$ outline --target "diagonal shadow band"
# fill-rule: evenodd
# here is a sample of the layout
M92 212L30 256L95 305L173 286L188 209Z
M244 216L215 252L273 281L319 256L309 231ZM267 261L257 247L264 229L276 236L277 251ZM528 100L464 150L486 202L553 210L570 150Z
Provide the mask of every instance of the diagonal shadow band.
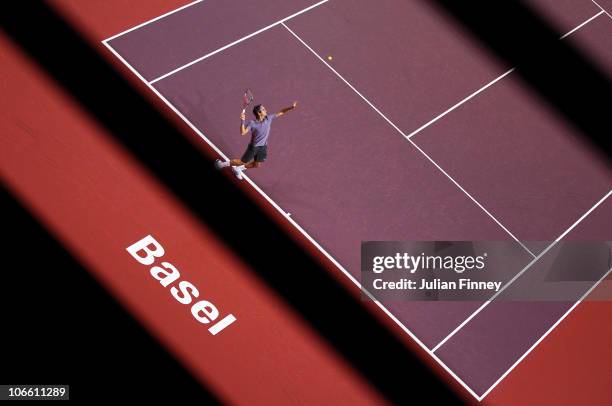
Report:
M0 213L11 222L4 225L3 232L11 237L3 242L3 265L7 272L3 272L0 300L3 324L0 377L1 382L62 382L70 385L70 397L75 400L95 397L100 401L111 402L119 398L143 401L197 401L207 405L221 405L221 401L199 383L137 322L105 290L32 216L0 182ZM164 383L151 390L151 382L159 382L162 378ZM27 299L24 301L24 290L19 287L27 288Z
M523 1L496 1L478 0L472 1L436 0L427 4L432 4L448 15L500 60L516 69L514 73L545 103L557 112L581 134L589 146L603 157L608 167L612 169L610 144L609 140L612 133L612 121L610 117L612 102L612 72L609 77L583 52L566 40L558 40L562 36L547 21Z
M212 168L212 162L204 157L177 128L165 118L119 74L54 10L43 2L15 2L0 15L1 28L119 142L188 207L197 218L221 238L256 271L258 276L273 289L340 355L384 396L394 403L408 404L422 396L437 404L456 404L461 403L455 394L396 337L337 282L313 257L306 253L242 191ZM248 223L251 230L266 230L252 239L239 231ZM33 30L27 22L36 22L37 29ZM410 380L410 391L406 390L408 376ZM194 186L194 176L201 187ZM271 255L270 250L283 255Z

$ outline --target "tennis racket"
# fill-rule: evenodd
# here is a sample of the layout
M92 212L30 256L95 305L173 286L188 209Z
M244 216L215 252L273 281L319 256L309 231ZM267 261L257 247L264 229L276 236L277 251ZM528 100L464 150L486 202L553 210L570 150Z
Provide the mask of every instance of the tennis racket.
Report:
M243 109L242 113L244 114L246 111L247 106L252 102L254 98L252 93L249 88L244 92L243 99Z

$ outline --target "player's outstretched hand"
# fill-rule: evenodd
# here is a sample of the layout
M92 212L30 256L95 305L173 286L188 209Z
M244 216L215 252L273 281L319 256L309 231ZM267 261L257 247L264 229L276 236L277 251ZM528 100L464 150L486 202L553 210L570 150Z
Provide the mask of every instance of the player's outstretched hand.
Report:
M293 108L296 108L298 104L298 101L294 101L292 105Z

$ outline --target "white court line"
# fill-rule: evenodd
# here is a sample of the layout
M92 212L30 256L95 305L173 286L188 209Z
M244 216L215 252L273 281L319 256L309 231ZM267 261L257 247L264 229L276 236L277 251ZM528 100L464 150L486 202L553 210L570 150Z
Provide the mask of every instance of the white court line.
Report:
M552 243L507 283L487 301L485 302L467 318L449 334L437 345L432 350L434 353L467 324L503 292L507 288L524 273L535 263L563 238L581 222L594 210L612 194L612 190L611 190L583 215L571 226L564 232Z
M518 360L488 389L481 396L480 400L487 396L517 365L521 362L565 319L592 291L612 272L612 267L569 309L565 312L563 316L540 337Z
M531 262L489 300L493 300L528 269L534 263L550 249L555 244L569 232L596 207L612 192L608 193L600 202L593 207L575 223L570 227L551 245L537 256L529 250L482 206L430 157L417 145L411 140L389 119L351 84L321 57L302 39L293 31L289 27L283 23L282 25L311 52L348 86L379 114L386 121L412 144L458 187L480 207L523 247L535 258ZM457 332L474 317L487 306L491 302L486 302L478 309L431 351L434 352Z
M408 134L407 138L410 138L420 132L424 129L437 121L446 115L460 106L491 86L511 73L515 70L515 68L511 68L503 74L498 77L465 98L426 123L409 134Z
M449 175L430 157L423 151L408 137L388 118L350 83L321 57L302 39L284 23L282 25L312 53L358 95L386 121L397 131L407 139L441 171L492 218L530 253L534 258L530 264L507 283L505 287L490 299L492 300L504 290L529 268L534 263L558 242L610 195L611 191L562 234L544 251L537 256L537 257L519 241L500 223ZM432 123L479 93L499 80L506 76L514 70L514 68L505 73L453 107L427 124L428 125ZM484 302L486 303L477 310L459 327L450 335L453 335L471 319L483 309L491 302ZM572 33L601 14L600 12L566 34L559 39L561 39ZM450 338L451 337L447 337L431 351L432 353ZM481 401L486 395L475 397ZM425 127L420 127L419 131ZM443 366L444 364L440 361Z
M319 2L271 24L222 47L215 50L203 56L177 68L152 80L148 83L153 84L172 75L189 67L222 51L246 40L260 33L285 22L286 21L306 12L316 7L329 1L330 0L323 0Z
M542 252L520 272L513 278L499 291L488 301L492 301L496 297L508 286L512 283L530 267L535 262L554 245L570 231L588 214L611 194L609 193L573 225L567 230ZM454 335L477 314L490 303L486 302L471 315L444 339L434 347L432 351L436 351L449 339ZM562 36L560 39L562 39L573 33L605 12L603 10L601 11ZM513 69L505 73L502 77L506 75L516 68ZM456 106L446 111L453 110ZM500 76L496 81L501 78Z
M437 121L460 106L474 97L483 91L508 75L513 72L516 68L514 67L504 73L465 98L460 101L431 120L415 130L408 135L408 139L420 132L424 129ZM576 27L559 38L559 39L563 39L590 22L597 17L602 14L603 11L598 13Z
M394 322L406 333L469 393L475 398L479 398L477 394L427 347L417 336L400 321L381 303L368 291L333 257L314 239L283 209L264 192L245 174L243 174L244 179L269 203L312 244L364 293ZM213 149L222 157L227 160L229 158L215 145L172 104L156 89L116 51L105 41L101 42L150 89L155 94L175 113L197 134Z
M600 15L605 12L602 8L602 11L601 11L590 18L581 24L562 36L560 39L564 39L566 37L570 35L575 31L579 29L583 26L587 24Z
M606 15L612 19L612 15L611 15L601 6L594 0L592 0L594 4L602 10Z
M170 15L203 1L204 0L197 0L185 5L181 7L149 20L136 26L126 30L106 39L102 42L107 42L117 38L123 35L143 27L154 22L164 18Z
M162 95L138 72L120 55L106 42L146 24L145 23L107 39L102 42L109 50L141 80L174 112L213 149L223 158L227 159L224 153L209 140L174 106ZM245 175L245 179L256 190L295 227L300 232L317 248L360 289L373 299L373 296L366 290L362 286L353 276L297 223L250 179ZM480 397L419 339L384 306L376 300L374 300L378 307L386 314L422 348L427 353L466 390L479 401L483 399L488 392ZM371 106L397 130L403 135L406 136L377 109L368 102ZM280 23L288 29L288 27L281 20ZM198 2L197 1L181 8L187 7ZM150 23L163 17L161 16L156 19L150 21ZM356 91L349 83L345 81L348 85ZM416 144L410 142L420 150ZM436 163L428 157L434 164ZM358 94L365 99L359 92ZM227 46L222 49L229 48ZM323 59L323 63L327 65ZM490 83L487 87L494 83ZM458 186L457 182L453 182ZM450 176L446 174L451 180ZM439 169L441 168L436 164Z
M364 96L349 82L312 49L308 44L286 25L283 22L282 25L314 55L323 63L340 79L348 86L389 124L400 134L405 138L420 152L431 162L453 183L480 208L522 247L531 255L535 258L535 255L499 221L485 208L468 192L419 147L395 124Z

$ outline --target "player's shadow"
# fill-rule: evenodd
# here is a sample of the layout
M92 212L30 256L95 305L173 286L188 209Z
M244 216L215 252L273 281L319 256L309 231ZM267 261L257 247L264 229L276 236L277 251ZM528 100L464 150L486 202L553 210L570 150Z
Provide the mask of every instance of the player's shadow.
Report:
M612 134L612 121L610 117L612 102L612 80L581 50L572 44L568 39L559 40L564 33L558 32L543 16L521 1L498 1L482 0L478 1L426 0L427 5L437 5L442 12L458 23L467 32L488 48L494 56L508 65L516 68L512 75L518 77L532 89L546 103L573 125L595 151L603 155L608 166L611 167L610 135ZM606 14L597 18L607 19ZM580 29L588 29L588 25ZM599 40L606 41L606 37Z
M416 399L423 398L434 404L459 404L457 396L395 336L354 297L329 274L314 257L308 254L239 188L213 168L211 158L204 156L192 143L202 141L194 135L192 140L185 137L185 132L190 132L187 126L181 129L167 119L104 59L59 15L44 2L14 2L0 14L1 27L18 44L69 94L130 152L205 224L229 245L272 288L351 366L393 403L410 404Z

